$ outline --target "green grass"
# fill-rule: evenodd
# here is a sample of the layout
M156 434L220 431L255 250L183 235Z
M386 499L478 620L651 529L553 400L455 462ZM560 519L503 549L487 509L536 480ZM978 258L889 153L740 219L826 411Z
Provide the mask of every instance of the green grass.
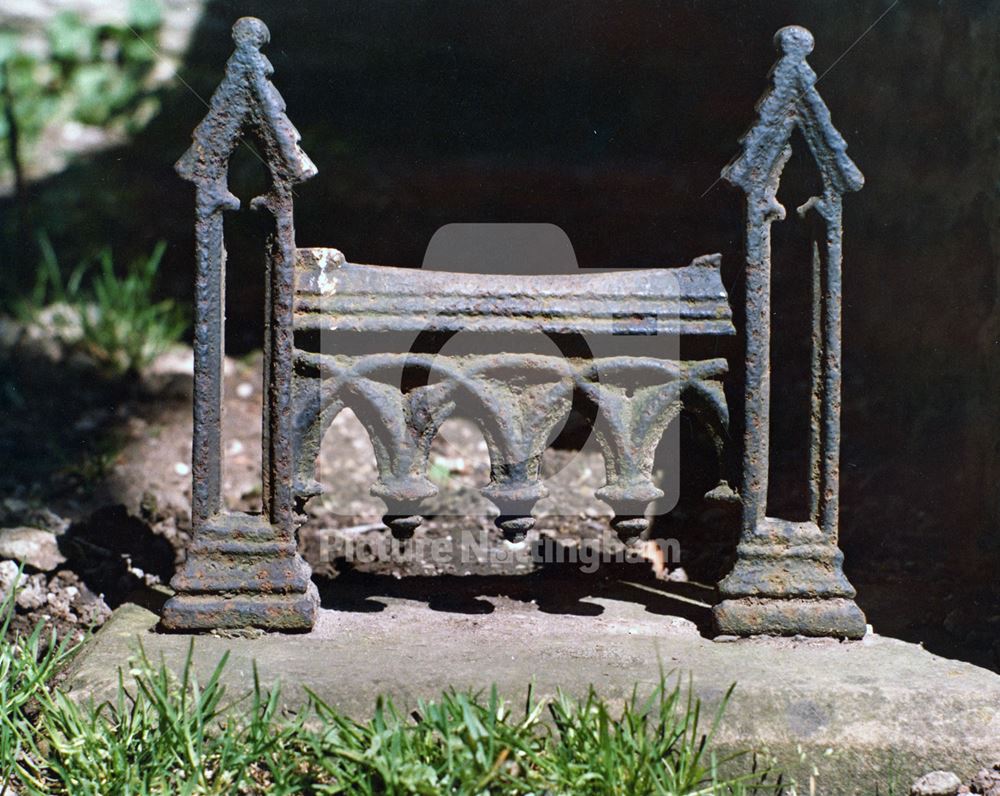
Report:
M58 643L53 635L44 635L42 622L38 624L31 635L8 641L8 633L14 609L15 593L13 589L8 597L0 606L0 796L6 796L10 788L10 783L28 761L29 750L33 745L34 728L30 717L41 700L48 695L52 680L68 659L72 651L66 640Z
M186 315L172 300L154 300L156 279L166 244L160 241L148 256L132 262L121 272L115 266L110 249L103 249L95 258L78 264L65 280L54 250L46 236L41 235L38 240L42 256L31 292L14 304L15 313L25 325L45 322L55 336L83 351L108 372L116 375L137 373L181 337L187 326Z
M781 792L773 780L752 772L748 755L729 760L729 769L743 765L745 777L720 776L710 743L723 711L703 731L698 700L665 678L647 699L634 695L616 712L593 691L581 700L561 694L551 700L536 699L529 689L525 704L515 709L494 690L480 695L451 691L405 715L388 700L380 698L370 721L351 719L312 694L307 708L291 716L281 713L279 691L265 693L256 679L253 692L230 700L220 680L228 660L224 656L206 683L198 683L189 660L178 677L140 653L120 680L116 698L100 705L77 705L52 680L72 652L65 644L47 644L39 627L29 638L0 647L0 795L14 782L20 793L83 796L150 794L478 794L677 794L728 794L735 796Z

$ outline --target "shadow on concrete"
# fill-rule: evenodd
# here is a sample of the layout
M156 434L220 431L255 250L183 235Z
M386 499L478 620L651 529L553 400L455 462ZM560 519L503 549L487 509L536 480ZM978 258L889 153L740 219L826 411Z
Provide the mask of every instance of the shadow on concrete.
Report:
M361 571L343 559L336 562L338 574L335 578L316 578L323 608L346 611L377 613L386 609L378 597L390 597L425 602L430 610L467 614L490 614L497 609L486 597L501 597L525 603L534 603L542 613L581 616L599 616L605 610L591 598L605 598L641 604L649 613L683 618L694 623L702 635L712 636L710 605L715 599L715 588L692 583L676 583L656 579L648 570L631 564L604 563L591 573L583 573L575 564L547 564L526 575L442 575L398 578L393 575Z

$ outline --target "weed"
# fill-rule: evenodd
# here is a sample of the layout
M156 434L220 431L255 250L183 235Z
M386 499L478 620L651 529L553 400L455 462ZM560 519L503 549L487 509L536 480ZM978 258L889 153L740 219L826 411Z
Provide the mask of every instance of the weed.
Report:
M154 300L157 272L167 244L159 242L148 257L133 261L121 276L116 271L110 249L103 249L94 260L87 260L76 266L65 281L52 245L44 234L38 237L42 256L35 283L28 295L14 304L15 315L26 325L43 325L63 342L81 349L110 373L117 375L137 373L182 336L187 326L186 314L171 300Z

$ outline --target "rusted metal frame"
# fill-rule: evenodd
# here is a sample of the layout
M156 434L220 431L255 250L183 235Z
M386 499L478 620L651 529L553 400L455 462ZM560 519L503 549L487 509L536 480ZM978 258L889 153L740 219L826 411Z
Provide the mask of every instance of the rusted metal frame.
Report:
M841 430L842 358L842 195L826 188L822 199L812 204L824 221L827 234L823 245L818 247L819 255L818 259L823 268L822 378L821 415L822 442L820 446L818 500L815 520L830 543L837 544L839 529L839 473ZM798 210L802 216L808 211L809 206L804 206Z
M272 508L273 486L273 455L272 446L273 404L272 385L275 379L274 337L272 331L274 327L274 290L275 275L273 265L272 249L275 243L274 238L277 230L275 225L268 233L265 245L264 316L264 331L262 343L262 398L261 455L261 501L262 513L273 523Z
M291 537L295 531L293 504L292 386L294 280L295 250L291 186L286 184L276 186L261 202L274 216L275 228L268 241L267 275L267 303L265 332L267 360L270 366L266 374L265 457L267 479L264 484L263 508L270 521Z
M720 631L744 635L775 633L859 637L865 633L865 618L853 601L854 590L842 572L842 554L837 546L840 435L842 258L842 194L862 187L863 176L846 154L846 143L833 126L827 109L815 88L816 76L805 60L814 45L810 32L794 26L781 29L774 39L782 56L772 72L772 85L758 105L758 121L742 139L742 152L723 172L723 177L745 191L747 206L745 246L747 265L745 422L742 483L743 525L736 563L719 588L724 599L713 611ZM801 130L822 177L823 193L798 209L800 217L815 208L823 222L824 238L815 242L812 261L813 317L811 372L812 377L809 479L810 522L795 522L767 516L770 391L770 315L771 223L786 216L776 198L781 172L791 154L790 139L795 126Z
M530 507L540 493L530 459L540 449L525 418L534 396L516 394L510 385L482 384L488 371L513 355L487 356L482 363L452 361L451 383L403 389L367 377L374 358L325 357L294 350L293 330L320 330L339 309L341 327L358 331L499 331L540 331L546 334L650 334L650 318L671 333L728 334L732 327L715 255L667 275L655 270L611 281L582 276L568 281L531 278L530 290L518 290L506 280L448 276L459 289L449 300L459 309L441 314L426 300L435 294L434 275L346 264L338 251L295 251L291 185L315 173L268 77L273 69L258 50L269 38L264 24L246 17L233 26L237 47L210 107L177 171L196 183L198 251L193 541L185 567L172 581L178 593L165 607L163 625L176 629L254 626L284 630L307 629L315 616L318 598L294 543L294 504L319 490L310 473L323 431L346 400L324 398L323 378L332 368L345 391L363 397L371 411L367 424L380 459L380 482L373 491L386 499L394 532L411 534L429 483L424 474L430 441L447 412L450 392L459 387L491 404L516 405L520 421L495 423L490 487L501 508L501 527L514 538L530 525ZM805 29L790 27L775 36L782 55L760 108L760 121L743 140L743 153L723 174L747 193L747 372L743 532L734 569L719 587L725 599L715 610L717 624L724 632L858 636L865 627L836 544L839 434L842 193L860 188L862 180L815 89L815 75L805 62L813 40ZM770 224L785 215L775 196L794 125L801 129L823 177L824 193L799 210L815 208L825 224L825 242L814 251L813 283L823 300L814 303L812 425L810 445L811 522L797 523L766 516L770 387ZM262 140L273 189L253 203L271 213L276 224L268 245L263 517L223 511L220 493L224 262L222 211L240 206L225 186L229 155L249 129ZM640 511L655 490L646 470L659 433L686 401L694 400L709 425L725 428L725 401L712 363L657 363L674 375L662 385L645 388L628 397L606 379L615 365L601 360L571 368L574 385L596 403L610 474L602 496L614 506L618 530L626 538L645 527ZM302 256L320 268L299 273L299 293L294 287ZM360 303L353 310L350 280L361 280ZM364 312L375 304L383 293L383 312Z
M196 223L197 251L192 514L193 538L184 565L171 581L176 593L163 608L162 625L172 630L255 627L286 631L310 629L315 619L319 599L307 565L296 552L293 504L292 373L295 242L292 209L292 185L315 174L315 167L298 146L298 133L284 114L285 104L268 79L274 70L259 49L269 41L268 29L258 19L242 18L232 27L236 49L227 64L225 77L211 99L209 113L195 130L192 146L176 164L180 175L196 184L197 219ZM239 209L239 201L227 187L229 158L247 134L253 134L263 150L262 160L271 177L271 189L250 204L271 214L274 224L268 243L266 274L265 394L263 424L263 516L225 510L221 496L225 262L223 209Z
M537 467L550 434L569 413L574 392L584 395L596 406L594 432L604 455L607 483L595 494L615 510L612 525L626 542L646 530L645 508L663 493L652 482L653 453L666 427L683 408L692 408L716 436L727 426L728 414L721 382L728 368L725 359L683 362L641 357L619 357L580 360L533 354L446 356L394 353L336 355L296 350L296 482L316 494L320 487L313 476L319 441L340 410L351 407L370 435L378 463L379 479L370 491L387 503L386 524L398 538L408 538L420 522L424 501L438 492L427 476L430 442L462 394L477 404L472 416L483 432L491 459L491 481L481 492L501 511L495 522L509 540L518 541L533 526L532 507L546 492ZM519 389L491 378L494 371L510 369L544 380L535 390ZM435 372L436 382L402 391L397 374L406 366ZM618 383L618 375L642 371L653 383L628 396Z
M743 471L740 493L743 504L743 537L752 536L765 519L768 484L769 448L769 413L771 397L770 352L770 222L773 217L783 217L783 209L779 213L774 200L775 186L754 187L747 198L745 351L744 358L745 367ZM779 154L786 161L790 151Z
M812 246L812 270L810 286L812 298L811 305L810 386L809 496L809 515L812 522L819 524L821 497L822 472L824 392L823 323L823 313L824 269L818 241L814 240Z
M298 249L295 326L304 332L330 329L330 318L336 318L338 330L356 332L456 332L624 335L735 335L731 311L719 271L722 258L717 254L699 257L681 268L654 268L566 275L517 276L453 273L346 262L342 253L333 249Z
M222 509L222 445L221 441L225 315L225 260L223 210L233 207L218 184L198 185L196 189L196 275L195 290L192 459L192 522L195 529Z
M615 509L613 525L624 538L633 538L648 526L644 511L661 493L651 481L652 456L665 428L683 405L679 395L711 370L710 378L721 378L726 362L685 363L626 357L569 363L569 359L508 354L483 355L469 359L386 353L355 358L297 351L296 479L302 500L320 491L312 470L326 426L343 405L333 408L331 396L353 396L355 412L371 437L381 475L371 491L387 503L386 523L398 538L411 535L421 519L422 503L438 491L425 475L430 442L449 411L441 408L463 395L477 404L472 413L482 428L491 459L491 481L481 492L500 509L496 523L510 540L519 540L533 526L532 506L547 493L537 471L549 432L568 413L571 395L586 396L593 408L594 432L605 454L609 483L597 494ZM298 250L295 329L312 334L335 330L342 333L526 333L560 335L736 334L721 277L719 255L699 256L688 267L560 276L522 276L515 280L502 275L436 272L349 263L339 251L328 249ZM650 374L664 369L660 382L627 397L606 380L619 370L642 367ZM491 369L513 367L535 379L549 375L557 382L549 388L517 389L488 377ZM402 388L402 371L409 366L445 379L435 398L424 387ZM391 384L379 381L375 371L392 370ZM724 407L713 427L725 425L727 414Z

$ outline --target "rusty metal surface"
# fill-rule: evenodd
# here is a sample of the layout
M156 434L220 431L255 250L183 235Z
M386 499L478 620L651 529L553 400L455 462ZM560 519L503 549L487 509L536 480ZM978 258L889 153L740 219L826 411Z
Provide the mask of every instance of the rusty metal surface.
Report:
M292 494L291 381L291 360L295 241L292 214L292 185L314 175L316 169L298 145L299 135L285 114L285 104L269 79L274 69L260 50L269 40L269 32L262 21L245 16L232 27L236 48L227 65L224 79L212 96L209 113L194 131L193 144L177 163L178 174L196 185L196 245L194 419L192 469L192 519L194 539L184 568L171 582L178 594L164 607L163 626L173 630L252 626L282 630L311 628L319 602L306 565L296 552ZM250 203L272 215L274 226L268 242L266 284L264 457L263 478L264 518L224 511L221 488L222 470L221 432L223 385L225 282L224 211L239 209L240 201L228 191L228 167L231 154L249 132L259 144L271 181L270 190ZM239 543L218 543L219 534L243 537Z
M562 357L502 348L503 333L544 335L555 341L596 336L728 335L736 333L716 254L700 258L683 268L551 276L460 274L353 264L335 249L295 249L291 186L315 173L269 77L273 69L259 50L269 38L262 22L244 17L232 29L236 48L207 114L176 169L196 186L197 253L193 478L193 541L161 620L168 630L250 626L298 631L312 626L318 603L308 568L296 552L296 519L304 501L322 491L314 473L321 439L339 411L353 410L373 441L379 476L371 491L386 503L385 524L401 539L413 535L436 488L427 475L431 444L444 421L464 402L483 433L491 460L490 483L481 491L499 510L496 522L508 540L520 540L533 525L532 508L547 493L539 473L542 454L570 413L582 405L604 457L607 483L594 494L614 509L613 527L628 541L647 529L646 511L662 493L652 479L654 452L667 427L684 410L702 423L714 441L721 468L717 496L735 497L729 486L725 359L685 361L671 355L590 356L586 344L562 348ZM742 467L743 526L734 569L719 586L724 600L714 611L722 632L859 636L866 630L837 547L841 345L841 196L863 182L814 87L816 77L804 59L814 44L807 30L789 26L775 36L781 55L755 124L723 176L747 194L747 296L745 428ZM812 258L813 310L809 520L804 523L766 516L770 395L770 226L786 214L775 195L795 127L801 130L822 175L823 192L798 209L801 216L814 209L822 225ZM223 211L240 206L227 187L228 158L248 132L261 144L272 187L251 205L270 214L275 226L267 244L262 516L228 512L221 503L221 428L225 261ZM419 347L415 340L445 340L459 332L494 341L473 353L447 354ZM323 341L352 334L367 340L364 354ZM412 347L393 350L390 337L409 334Z
M329 249L299 249L296 267L295 329L335 329L359 332L465 332L504 333L510 332L636 335L735 335L731 311L720 274L721 256L716 254L698 257L688 267L640 269L602 273L586 272L570 275L519 275L459 273L348 263L340 251Z
M396 535L406 538L420 522L420 503L438 491L427 476L430 445L439 428L463 399L474 407L471 416L482 431L490 455L491 480L482 493L500 509L496 522L510 541L520 540L533 524L531 508L547 492L538 475L543 452L572 409L575 393L593 405L593 431L604 456L607 482L596 494L616 511L613 526L626 541L646 530L646 507L664 494L653 482L653 453L668 425L685 408L701 419L721 450L729 417L721 382L728 366L724 359L684 362L636 357L577 359L521 354L450 356L390 353L345 357L297 350L296 437L297 490L304 499L321 490L313 475L321 438L339 412L349 407L368 430L375 450L380 478L371 491L388 504L386 522ZM402 390L399 375L404 368L423 375L422 383Z
M741 492L743 504L742 536L734 569L719 585L724 602L714 611L721 631L743 635L754 633L794 633L859 637L865 633L865 618L851 599L855 593L843 574L838 543L838 505L841 392L842 194L861 189L864 177L846 154L846 143L832 123L828 110L815 88L816 76L805 59L815 46L811 32L792 25L778 31L774 40L781 56L772 72L772 85L758 104L758 122L744 135L740 154L721 174L746 194L746 276L745 427ZM776 199L781 173L791 153L790 138L795 127L801 131L822 178L823 192L797 209L801 218L813 209L822 221L811 264L813 293L812 382L809 495L811 516L807 524L767 517L770 415L771 255L770 224L785 219L785 209ZM781 599L797 599L795 609L786 611Z
M373 443L380 475L371 492L387 504L385 522L396 537L409 538L421 522L422 503L438 491L427 476L430 446L441 425L464 399L484 436L491 460L491 481L481 492L500 510L495 522L509 541L520 541L533 526L532 507L548 493L538 474L543 452L572 409L574 396L589 404L595 438L604 455L608 483L595 494L616 512L612 525L626 542L649 527L644 512L663 493L652 481L653 455L667 427L686 408L702 420L721 452L729 415L720 383L727 369L726 361L678 362L639 357L576 359L505 352L464 357L392 353L350 356L296 350L296 482L299 499L311 497L322 489L313 475L321 437L339 412L349 407L364 424ZM731 311L720 277L720 255L701 256L685 267L567 275L521 275L450 273L348 263L337 249L300 249L296 269L296 330L378 333L473 333L490 336L513 332L555 335L733 335ZM410 385L416 372L424 373L423 384Z

